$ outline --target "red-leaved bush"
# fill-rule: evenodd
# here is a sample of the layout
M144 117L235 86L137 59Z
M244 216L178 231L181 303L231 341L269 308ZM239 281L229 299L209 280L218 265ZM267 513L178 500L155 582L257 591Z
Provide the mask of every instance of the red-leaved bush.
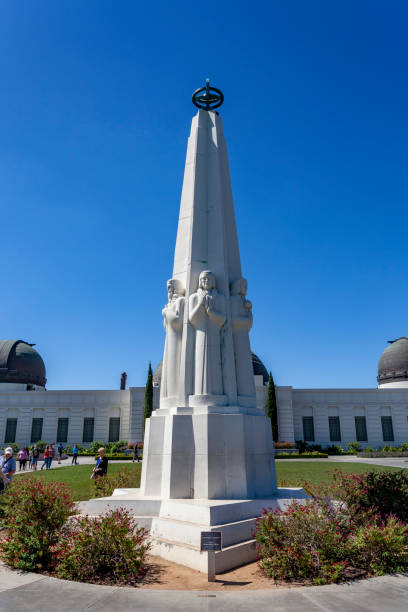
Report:
M371 472L363 474L345 474L336 469L329 483L315 484L299 482L313 499L308 499L304 505L296 501L285 511L264 511L264 515L257 521L255 538L258 544L261 566L267 575L275 579L290 580L307 580L319 584L333 582L358 575L362 572L378 575L393 572L408 570L408 473L404 470L393 472Z
M80 516L72 518L61 531L59 541L53 548L54 559L53 564L54 574L61 578L94 583L135 585L145 569L145 557L149 547L146 530L138 528L133 518L125 509L116 509L103 516L94 518L86 516Z
M9 566L23 570L43 570L49 568L52 556L50 548L57 542L59 531L73 511L73 503L71 491L65 484L57 482L48 483L36 478L28 477L14 480L12 485L6 491L1 500L1 525L5 530L5 536L0 544L0 556Z

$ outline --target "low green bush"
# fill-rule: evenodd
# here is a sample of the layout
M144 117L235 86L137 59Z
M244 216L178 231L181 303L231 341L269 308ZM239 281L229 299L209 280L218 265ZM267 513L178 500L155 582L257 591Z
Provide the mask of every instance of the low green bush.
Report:
M313 458L327 458L329 454L313 451L315 452L307 452L299 454L300 453L286 453L284 452L280 453L276 453L275 456L276 459L286 459Z
M137 486L137 480L138 476L134 470L128 467L125 467L112 475L108 474L97 478L93 481L93 497L107 497L112 495L115 488L128 488Z
M107 515L97 518L92 518L85 516L72 518L61 532L58 543L53 547L54 561L54 574L60 578L95 583L100 583L116 585L136 585L145 568L145 557L149 547L147 539L147 532L142 528L138 528L134 520L126 510L122 509L111 510Z
M377 575L408 570L408 474L406 470L387 472L371 472L359 474L348 474L336 469L333 474L333 478L329 483L313 484L303 481L302 486L313 498L303 503L295 502L285 511L266 511L256 523L256 540L258 545L261 567L267 575L275 579L290 580L304 580L319 584L327 583L364 575Z
M355 454L361 451L361 444L358 442L355 441L348 443L347 447L349 451Z
M364 513L371 511L375 511L384 519L390 515L395 515L395 517L408 524L408 472L404 469L396 472L369 472L353 479L353 483L349 484L350 478L343 474L341 487L344 489L344 498L346 503L353 508L355 512Z
M97 453L99 448L104 447L104 443L101 441L95 441L93 442L92 442L89 448L89 450L92 454L96 454Z
M336 582L341 579L345 566L345 558L349 557L348 544L348 528L347 523L337 516L336 512L329 505L309 500L303 505L294 501L286 511L266 512L256 523L256 530L255 537L260 557L260 565L267 575L273 579L292 580L310 580L316 584Z
M367 570L377 575L382 575L386 573L405 572L408 567L408 526L391 515L384 521L379 521L362 525L350 538L351 553L350 557L354 565Z
M65 484L57 482L48 483L41 479L31 477L15 478L13 484L6 491L1 500L1 525L6 531L6 536L0 543L0 557L7 565L21 570L34 571L49 569L52 557L51 548L57 541L59 530L74 511L74 506L70 489Z
M120 440L114 443L113 443L110 449L110 451L112 454L124 452L123 451L127 448L128 444L128 440Z

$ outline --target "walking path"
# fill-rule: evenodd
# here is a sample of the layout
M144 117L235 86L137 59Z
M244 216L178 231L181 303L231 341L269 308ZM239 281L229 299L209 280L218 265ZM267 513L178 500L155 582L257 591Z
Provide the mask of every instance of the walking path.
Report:
M308 459L277 459L277 463L284 462L299 462L297 461L306 462L315 462L352 463L362 463L370 465L377 465L404 468L408 468L408 461L406 457L397 458L393 457L383 458L371 458L359 457L355 455L345 455L343 456L330 456L327 458L316 459L312 458Z
M64 467L68 467L72 465L72 457L67 458L62 460L61 464L58 464L58 459L54 459L51 465L51 469L59 468ZM94 456L79 456L77 462L78 460L78 465L95 465L95 460ZM132 464L132 460L122 460L110 459L109 462L110 464L117 463ZM33 470L28 468L28 463L26 470L19 471L17 463L17 470L15 475L29 473L33 472ZM42 461L40 461L37 466L37 471L41 471Z
M60 580L31 573L18 573L0 565L0 612L31 612L36 609L45 612L83 612L87 611L108 612L115 610L133 610L179 612L229 611L236 612L252 610L272 610L276 612L406 612L408 597L408 576L402 575L382 577L339 585L330 585L317 587L279 588L246 591L240 590L222 592L218 591L185 591L144 589L102 586Z

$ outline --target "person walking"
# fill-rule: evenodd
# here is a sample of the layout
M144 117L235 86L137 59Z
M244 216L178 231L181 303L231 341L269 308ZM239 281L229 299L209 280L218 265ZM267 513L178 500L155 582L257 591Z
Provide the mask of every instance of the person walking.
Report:
M64 448L63 447L61 441L58 446L58 464L61 464L61 461Z
M37 465L40 454L40 452L37 446L35 445L31 452L32 452L32 467L33 471L36 471L37 469Z
M17 456L19 463L19 471L27 469L26 468L26 464L28 455L27 454L26 448L22 447L19 451Z
M92 479L95 479L99 477L107 475L108 464L108 460L105 454L105 448L101 447L98 451L99 456L96 462L96 465L91 476Z
M51 469L52 461L55 455L55 443L53 443L49 446L48 461L46 470L47 469Z
M41 471L45 466L47 470L48 463L49 451L49 447L48 444L45 448L43 456L43 463L41 467Z
M77 448L76 444L75 444L72 449L72 465L77 465L77 461L79 452L78 446Z
M28 465L29 469L32 469L32 464L33 452L33 448L31 445L28 450Z
M10 447L6 447L4 454L0 458L0 469L3 476L3 491L12 481L13 476L16 471L16 462L13 456L13 449Z

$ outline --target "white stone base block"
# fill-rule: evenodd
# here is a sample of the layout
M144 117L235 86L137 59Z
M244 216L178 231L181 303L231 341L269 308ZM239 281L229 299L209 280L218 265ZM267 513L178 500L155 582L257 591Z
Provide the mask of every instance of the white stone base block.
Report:
M256 409L228 406L223 408L206 405L199 408L182 408L184 413L169 414L166 409L156 410L146 424L141 482L141 491L145 497L158 497L162 499L238 499L268 498L276 493L277 488L274 459L274 451L270 421L265 415ZM217 412L211 413L213 407Z
M100 515L118 507L125 508L133 514L138 524L150 530L151 553L203 572L208 571L208 554L200 551L201 531L222 531L223 550L216 553L216 573L223 572L255 560L257 555L255 542L253 536L256 520L265 508L279 508L283 510L296 498L302 504L307 496L302 488L279 488L276 495L262 499L227 500L173 499L162 499L155 497L144 497L139 489L117 489L112 497L95 499L80 503L81 511L90 515Z

